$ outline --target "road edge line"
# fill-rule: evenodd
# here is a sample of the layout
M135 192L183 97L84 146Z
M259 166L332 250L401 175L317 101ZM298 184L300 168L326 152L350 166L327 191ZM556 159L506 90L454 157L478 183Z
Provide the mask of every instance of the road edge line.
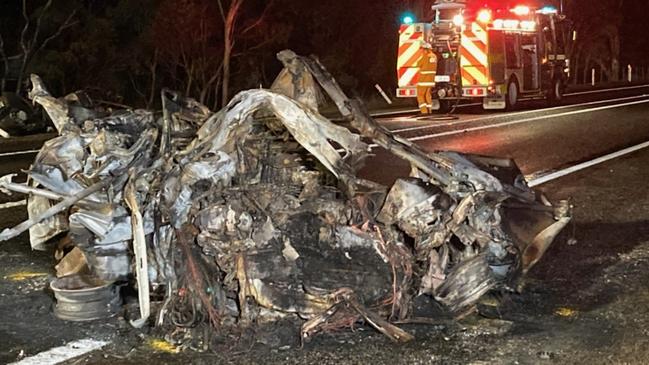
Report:
M38 153L40 150L40 149L38 150L32 150L18 151L10 152L0 153L0 157L4 157L18 155L30 154L34 153Z
M560 178L586 169L597 165L644 149L649 148L649 141L637 145L623 149L619 151L608 154L589 161L585 162L557 171L540 176L528 181L528 186L533 187L541 185Z
M564 94L564 96L574 96L591 94L600 93L611 91L621 91L639 89L645 88L649 88L649 84L643 84L645 85L626 86L628 87L613 88L594 90L570 93Z
M620 91L631 90L636 89L649 88L649 84L645 84L643 85L639 85L624 87L615 88L611 88L578 92L564 94L564 96L574 96L592 94L601 93L611 91ZM386 111L382 112L370 113L371 117L378 117L395 115L418 112L420 109L402 109L404 110ZM461 104L460 107L472 105L481 105L479 104Z
M84 339L70 342L63 346L53 348L15 362L8 364L11 365L54 365L83 355L93 351L98 350L109 344L109 342L90 339Z
M649 95L646 94L620 98L606 100L602 100L576 104L565 105L554 107L530 110L500 114L495 114L489 115L446 123L441 124L437 123L420 126L415 126L392 130L389 130L393 133L402 133L440 127L447 127L486 120L507 117L512 117L543 112L547 112L593 105L604 104L610 102L614 102L645 98Z
M415 113L420 111L420 109L417 109L411 108L409 109L402 109L391 111L387 111L370 113L370 116L376 118L394 116L401 115L399 114L404 114ZM478 106L483 104L481 103L471 103L469 104L461 104L456 107L461 108L472 106Z
M428 135L426 135L409 138L407 140L414 142L430 139L468 133L471 132L509 126L541 120L567 116L612 109L649 103L649 99L621 104L617 104L594 108L585 109L550 115L544 115L530 118L495 124L489 124L484 126L474 127L444 132Z

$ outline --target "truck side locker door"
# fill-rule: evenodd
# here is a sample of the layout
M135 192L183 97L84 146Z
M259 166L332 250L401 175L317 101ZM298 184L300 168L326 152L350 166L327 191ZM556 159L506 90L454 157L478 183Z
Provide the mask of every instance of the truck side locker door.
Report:
M505 34L505 53L506 63L507 69L512 70L517 70L521 68L520 57L520 48L518 36L517 34Z
M550 62L551 55L553 51L552 34L549 23L546 21L540 23L542 28L540 33L542 48L541 56L542 56L541 72L542 88L545 90L550 90L552 87L552 62Z
M506 66L505 49L505 39L503 31L490 30L488 34L489 38L489 51L488 49L490 64L490 72L491 78L496 85L506 84L507 83L505 71Z
M538 80L538 76L539 64L538 55L537 38L535 34L520 35L523 64L523 82L522 89L526 91L537 90L539 89Z

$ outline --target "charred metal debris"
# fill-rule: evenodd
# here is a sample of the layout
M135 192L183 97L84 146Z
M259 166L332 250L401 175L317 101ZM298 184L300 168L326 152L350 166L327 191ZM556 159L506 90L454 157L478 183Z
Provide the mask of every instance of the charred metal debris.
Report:
M139 313L132 326L174 326L178 332L205 322L218 332L288 318L303 320L301 335L304 341L321 332L350 327L362 321L399 343L413 338L394 324L412 317L414 298L425 295L459 317L474 309L479 299L490 290L516 287L518 281L540 258L571 217L567 201L555 206L529 188L513 161L449 152L428 153L389 132L371 118L359 101L349 99L319 61L284 51L277 56L285 67L270 90L258 89L241 92L222 110L214 113L194 100L163 90L161 114L145 110L106 111L94 108L76 93L60 99L50 95L38 77L32 75L31 99L45 109L60 135L44 144L29 172L28 184L13 183L10 175L0 180L2 191L28 194L29 220L0 234L0 240L8 240L29 229L32 248L43 249L53 240L59 241L57 273L75 285L74 290L114 283L133 286L138 292ZM359 178L357 172L370 153L369 140L410 163L413 172L389 187ZM356 133L325 118L318 111L318 90L324 90ZM112 296L93 300L95 319L98 302L110 304L110 314L115 313L115 292ZM58 309L69 319L90 319L70 312L70 306Z

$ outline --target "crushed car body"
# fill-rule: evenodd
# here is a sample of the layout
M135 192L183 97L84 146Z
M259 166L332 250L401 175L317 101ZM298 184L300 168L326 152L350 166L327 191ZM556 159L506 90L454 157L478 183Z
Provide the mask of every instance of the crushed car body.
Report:
M270 90L258 89L240 92L223 110L213 112L196 101L167 90L162 91L162 111L130 110L110 111L97 109L76 97L53 98L37 76L32 76L31 99L46 110L60 136L46 142L30 168L28 184L13 183L10 176L0 179L0 190L28 194L29 221L0 233L0 240L7 240L29 230L33 249L45 249L53 240L58 243L58 276L81 276L95 278L104 287L106 282L136 287L140 310L130 323L137 327L148 325L188 328L204 322L217 331L289 318L302 321L301 336L304 341L321 332L351 327L362 321L399 343L414 337L394 324L412 317L415 297L427 296L458 317L472 311L482 296L492 290L517 287L519 280L540 258L571 218L568 202L551 205L542 195L530 189L513 161L451 152L428 152L386 130L372 119L359 101L349 99L317 59L298 56L285 50L278 57L285 67ZM359 177L358 171L371 153L371 142L410 163L412 172L389 187ZM318 112L318 99L323 91L335 104L350 128L333 123Z

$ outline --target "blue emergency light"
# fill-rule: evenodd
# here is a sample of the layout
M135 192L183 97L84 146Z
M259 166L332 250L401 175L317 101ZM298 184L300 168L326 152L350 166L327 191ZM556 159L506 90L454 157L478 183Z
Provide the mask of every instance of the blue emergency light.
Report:
M538 10L538 13L545 15L553 14L557 14L558 13L558 9L556 7L552 6L546 6Z
M413 24L415 20L415 18L411 15L405 15L404 17L403 15L402 22L404 24Z

